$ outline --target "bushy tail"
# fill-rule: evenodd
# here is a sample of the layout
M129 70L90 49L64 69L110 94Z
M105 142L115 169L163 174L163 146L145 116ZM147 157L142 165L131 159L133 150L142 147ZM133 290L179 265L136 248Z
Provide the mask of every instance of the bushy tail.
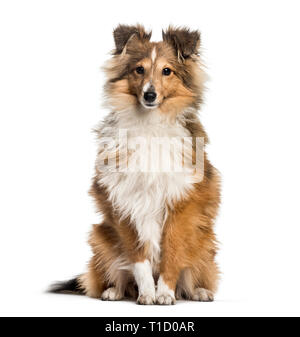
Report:
M70 280L65 281L57 282L53 284L49 287L48 292L53 293L60 293L71 294L69 293L76 294L84 294L84 290L79 281L79 277L77 277Z

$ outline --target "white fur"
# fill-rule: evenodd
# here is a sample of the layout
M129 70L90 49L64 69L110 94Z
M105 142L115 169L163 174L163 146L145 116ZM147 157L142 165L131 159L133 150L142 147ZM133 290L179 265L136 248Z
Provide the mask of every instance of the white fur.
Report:
M149 261L147 259L143 262L134 263L132 269L134 277L138 287L140 301L146 302L141 304L151 304L150 302L154 303L155 299L155 285L154 280L152 274L152 268Z
M153 63L155 62L157 54L156 51L156 47L154 47L151 54L151 58Z
M151 84L150 80L149 82L146 83L143 87L143 91L144 93L150 88Z
M209 301L213 301L214 299L214 297L213 292L207 289L203 288L196 288L192 297L192 300L197 301L202 301L206 302Z
M174 304L175 302L175 298L174 291L168 287L168 286L164 281L162 276L160 276L157 283L156 298L156 302L159 304Z
M107 289L102 293L101 298L102 300L106 300L113 301L122 299L124 294L118 291L119 290L115 287L111 287Z
M122 283L124 278L126 277L126 271L130 270L130 264L129 264L127 259L123 256L119 256L119 257L115 259L113 263L111 263L105 274L106 279L108 282L117 284L117 285Z
M160 251L160 244L162 229L167 216L167 208L172 207L175 202L184 198L193 187L193 170L186 172L146 172L142 170L136 172L136 161L140 159L141 164L145 162L150 158L144 158L151 152L134 151L126 159L127 145L119 141L119 129L127 129L128 145L133 144L137 136L143 137L144 145L149 149L153 137L165 137L170 139L174 137L190 137L189 131L184 126L184 114L172 122L167 116L162 114L157 110L129 110L116 111L108 115L100 129L99 134L100 147L104 145L100 143L107 137L116 140L121 160L128 160L128 172L114 172L114 167L103 168L101 161L97 167L100 172L98 183L104 185L108 190L109 198L116 210L118 210L122 218L129 218L137 231L140 244L149 243L150 251L149 259L155 269L159 261ZM173 160L181 158L182 150L182 143L178 141L174 151ZM171 154L163 152L161 158L165 158ZM149 162L156 161L160 158L152 158ZM169 151L163 147L162 151Z

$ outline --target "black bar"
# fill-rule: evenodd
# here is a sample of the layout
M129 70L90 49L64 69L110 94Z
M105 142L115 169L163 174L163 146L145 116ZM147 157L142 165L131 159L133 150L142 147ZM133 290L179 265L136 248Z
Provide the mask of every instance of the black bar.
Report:
M243 336L247 334L252 334L255 336L264 332L269 334L274 331L276 334L281 333L285 336L289 330L298 332L299 318L293 317L230 317L187 317L183 318L177 317L123 317L119 318L107 317L44 317L37 318L33 317L26 318L22 317L17 318L9 317L7 318L0 318L1 330L9 332L9 334L18 332L21 336L29 333L41 336L45 334L51 334L51 336L60 336L62 332L68 336L80 333L85 337L91 334L96 337L101 336L162 336L203 336L204 333L213 334L219 332L228 333L232 336Z

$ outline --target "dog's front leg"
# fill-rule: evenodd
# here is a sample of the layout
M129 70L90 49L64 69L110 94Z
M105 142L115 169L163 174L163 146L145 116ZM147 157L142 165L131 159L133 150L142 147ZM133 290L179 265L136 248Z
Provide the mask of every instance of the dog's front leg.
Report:
M150 262L147 258L147 245L140 245L138 234L134 227L131 224L124 221L120 224L119 228L119 235L122 240L122 244L131 265L131 271L133 275L135 281L138 287L138 295L137 304L155 304L155 285L152 272L152 267Z
M152 268L150 263L148 259L144 259L144 260L139 262L135 262L133 265L133 273L135 280L137 284L139 293L137 301L138 304L154 304L155 302L155 285L152 273Z
M119 224L118 231L119 235L122 240L122 245L126 252L127 257L130 263L131 268L130 269L133 275L135 281L138 287L138 293L139 293L137 301L138 304L155 304L155 285L152 273L152 267L150 262L147 258L148 254L147 244L140 244L138 234L134 227L128 222L124 221Z
M162 238L161 247L162 249L160 267L160 275L157 283L156 296L156 304L167 305L175 304L175 291L177 282L179 278L180 273L183 268L181 259L182 255L182 247L181 242L176 241L176 227L169 223L165 225L164 232Z
M156 296L156 303L159 304L164 305L168 305L175 304L176 300L175 299L175 290L180 271L179 270L172 262L170 263L162 263L161 265L161 269L159 278L157 283Z

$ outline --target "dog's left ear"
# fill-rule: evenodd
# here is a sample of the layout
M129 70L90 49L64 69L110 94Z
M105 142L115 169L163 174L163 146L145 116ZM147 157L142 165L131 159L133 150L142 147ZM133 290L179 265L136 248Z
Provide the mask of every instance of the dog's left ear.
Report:
M198 55L200 44L200 35L199 31L190 31L187 27L179 28L175 28L170 26L166 31L162 31L163 39L165 42L172 46L179 60L183 61L193 55Z
M115 50L115 54L120 54L124 51L123 50L129 41L135 38L138 42L149 41L151 37L151 31L147 33L142 25L131 26L129 25L120 25L114 29L113 33L115 44L116 49Z

